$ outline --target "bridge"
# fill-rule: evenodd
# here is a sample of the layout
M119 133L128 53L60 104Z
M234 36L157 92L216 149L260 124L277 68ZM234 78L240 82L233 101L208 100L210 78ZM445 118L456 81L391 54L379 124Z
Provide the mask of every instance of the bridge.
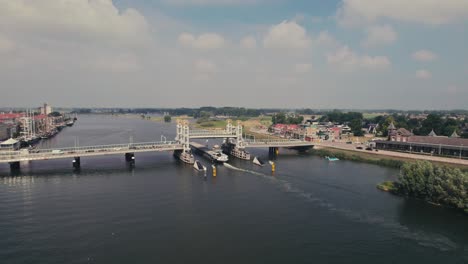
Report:
M313 143L307 141L291 139L244 139L243 134L243 127L239 121L235 127L229 120L225 129L209 130L191 130L187 121L178 121L177 126L176 137L174 141L164 141L120 144L89 146L31 150L24 149L20 150L0 151L0 163L9 163L12 170L20 169L20 162L29 161L63 159L73 159L73 165L76 169L80 167L80 157L87 157L124 154L126 161L133 165L135 161L135 153L150 152L173 151L176 156L186 163L193 163L194 161L190 146L191 139L218 138L225 138L226 151L230 154L240 158L245 158L245 148L269 148L271 154L277 154L280 147L301 149L313 147Z

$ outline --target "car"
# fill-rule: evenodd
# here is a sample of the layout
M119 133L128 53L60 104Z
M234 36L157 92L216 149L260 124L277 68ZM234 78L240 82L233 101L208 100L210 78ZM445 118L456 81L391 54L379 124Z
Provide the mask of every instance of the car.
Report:
M370 147L366 147L366 149L364 150L370 151L374 150Z
M356 149L362 150L363 148L361 146L357 146Z
M352 141L347 141L346 144L352 144Z

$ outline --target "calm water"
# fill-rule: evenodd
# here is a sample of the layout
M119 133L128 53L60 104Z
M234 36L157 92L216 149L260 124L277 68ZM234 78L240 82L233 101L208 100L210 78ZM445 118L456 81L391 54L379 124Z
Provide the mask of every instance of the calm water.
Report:
M0 263L468 263L468 218L451 210L429 206L414 200L407 200L378 191L375 187L378 182L395 179L398 171L378 166L342 161L331 163L316 157L280 150L275 177L271 175L268 167L261 168L244 161L232 160L231 164L240 170L218 167L218 178L205 177L188 166L175 161L170 153L136 154L136 169L127 168L123 156L92 158L82 158L82 171L73 172L70 160L32 162L22 165L20 175L10 175L8 166L0 165ZM162 133L169 139L174 139L175 125L123 118L95 116L82 116L76 125L63 131L56 138L44 143L42 147L73 146L77 136L81 145L120 143L128 142L130 135L137 141L159 140ZM267 160L268 150L252 151Z

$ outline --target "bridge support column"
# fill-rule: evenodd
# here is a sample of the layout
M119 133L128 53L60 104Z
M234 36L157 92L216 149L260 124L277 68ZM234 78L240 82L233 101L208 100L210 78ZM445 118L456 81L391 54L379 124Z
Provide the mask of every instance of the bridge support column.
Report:
M128 162L131 164L129 165L134 165L135 163L135 158L134 153L125 153L125 158L126 162Z
M72 160L73 168L78 169L79 169L81 164L80 161L80 157L74 157L74 158L73 162Z
M14 171L19 171L20 169L20 162L18 161L16 162L11 162L9 163L11 171L13 172Z
M277 156L279 152L279 148L277 147L269 147L269 156L273 158Z

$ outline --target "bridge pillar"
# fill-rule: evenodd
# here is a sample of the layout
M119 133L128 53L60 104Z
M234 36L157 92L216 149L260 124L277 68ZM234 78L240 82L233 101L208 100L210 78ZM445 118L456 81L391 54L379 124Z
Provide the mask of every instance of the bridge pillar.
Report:
M78 169L79 169L81 164L80 163L80 157L74 157L73 162L72 160L73 168Z
M275 157L277 156L279 152L279 148L277 147L269 147L269 156L271 157Z
M126 162L128 162L131 166L135 165L135 158L134 153L125 153L125 158Z
M19 171L20 169L20 162L18 161L16 162L11 162L9 163L11 171Z

